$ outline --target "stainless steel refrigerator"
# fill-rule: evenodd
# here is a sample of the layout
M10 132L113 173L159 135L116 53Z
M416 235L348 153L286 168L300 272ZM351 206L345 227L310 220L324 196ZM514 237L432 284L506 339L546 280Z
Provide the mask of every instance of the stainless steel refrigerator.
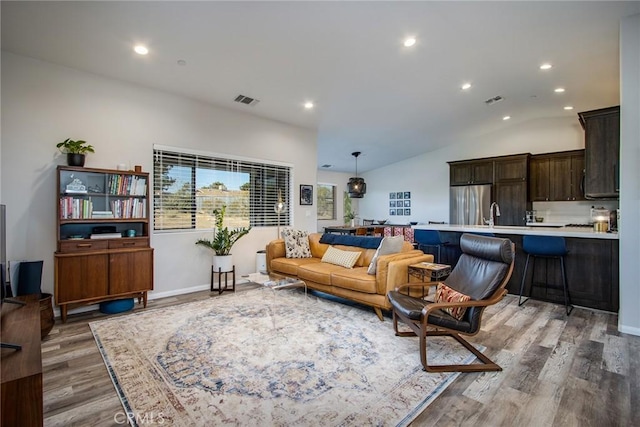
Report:
M489 219L489 215L491 200L491 185L450 186L450 224L465 225L484 225L484 219Z

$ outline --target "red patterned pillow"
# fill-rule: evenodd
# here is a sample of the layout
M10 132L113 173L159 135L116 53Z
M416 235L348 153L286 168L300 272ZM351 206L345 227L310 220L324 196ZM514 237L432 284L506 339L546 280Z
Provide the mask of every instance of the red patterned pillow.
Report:
M471 298L450 288L443 283L438 283L437 288L435 302L465 302L470 300ZM466 307L452 307L450 308L443 308L442 310L446 312L455 318L461 320L464 315L466 311Z

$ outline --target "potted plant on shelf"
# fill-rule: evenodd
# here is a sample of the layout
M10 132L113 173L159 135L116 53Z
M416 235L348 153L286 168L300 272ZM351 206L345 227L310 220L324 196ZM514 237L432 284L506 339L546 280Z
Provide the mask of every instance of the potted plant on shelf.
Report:
M78 166L83 167L85 162L85 155L89 152L94 153L94 147L83 140L73 140L67 137L67 139L57 144L56 147L63 153L67 154L67 162L68 166Z
M223 223L227 205L223 205L221 209L214 209L213 214L215 218L215 226L213 232L213 239L200 239L196 241L196 245L201 245L213 250L214 254L213 259L213 265L214 271L231 271L233 267L232 257L230 251L235 242L245 235L249 233L251 227L239 227L231 230L227 227L223 227Z

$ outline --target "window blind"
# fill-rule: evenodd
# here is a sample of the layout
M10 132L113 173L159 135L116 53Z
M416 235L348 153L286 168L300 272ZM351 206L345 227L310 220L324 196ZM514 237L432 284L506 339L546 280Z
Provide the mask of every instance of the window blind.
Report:
M202 229L213 228L214 224L213 210L226 205L225 226L232 227L250 226L255 227L278 225L278 216L273 207L278 200L279 189L286 205L290 207L290 167L265 163L159 149L154 149L154 230L191 229ZM280 215L280 226L290 225L288 214Z

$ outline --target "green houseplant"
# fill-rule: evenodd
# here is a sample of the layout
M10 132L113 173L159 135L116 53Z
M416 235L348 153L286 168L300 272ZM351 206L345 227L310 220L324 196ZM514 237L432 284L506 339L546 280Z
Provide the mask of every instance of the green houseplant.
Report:
M353 226L356 215L355 211L352 208L351 198L348 196L348 192L345 191L343 199L344 203L343 206L344 218L345 224Z
M230 250L237 240L249 233L251 227L239 227L231 230L227 227L223 226L224 217L226 212L226 205L223 205L221 209L214 209L213 214L215 218L215 226L213 232L213 239L198 239L195 244L204 246L210 249L214 252L214 270L221 268L221 271L230 271L232 267L232 263L231 259Z
M69 138L55 145L61 152L67 154L67 164L70 166L84 166L86 153L94 153L94 147L83 140L73 140Z

